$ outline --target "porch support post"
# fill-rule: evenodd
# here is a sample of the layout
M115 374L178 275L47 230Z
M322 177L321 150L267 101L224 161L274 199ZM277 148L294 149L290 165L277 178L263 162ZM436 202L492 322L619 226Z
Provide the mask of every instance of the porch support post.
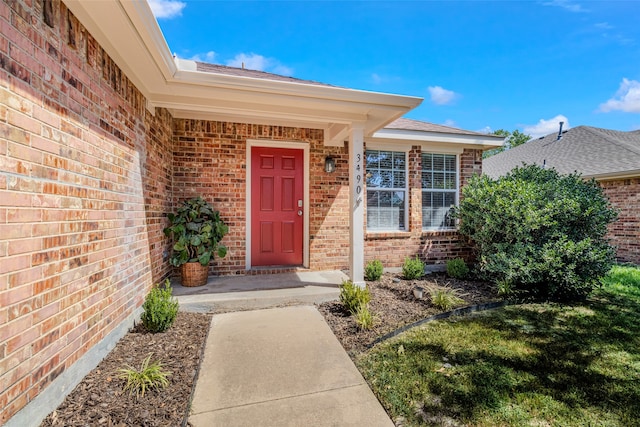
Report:
M364 195L365 188L364 183L365 178L363 146L364 148L364 125L356 123L352 125L349 142L349 192L350 196L349 229L349 256L350 278L353 283L361 287L365 287L364 274Z

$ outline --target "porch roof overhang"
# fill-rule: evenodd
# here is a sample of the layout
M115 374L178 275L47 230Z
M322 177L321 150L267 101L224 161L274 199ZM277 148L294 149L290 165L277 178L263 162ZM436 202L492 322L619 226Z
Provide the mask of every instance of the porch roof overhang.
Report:
M500 136L490 135L474 134L434 132L414 130L394 129L389 129L385 128L375 132L369 140L374 141L392 143L410 143L414 145L430 145L434 144L455 147L461 150L465 148L485 150L500 147L504 145L505 138Z
M244 76L198 71L193 61L180 60L173 57L147 1L112 0L108 1L65 0L65 3L146 98L149 111L153 112L155 107L167 108L176 118L246 121L251 123L320 128L325 130L325 145L343 146L354 123L362 124L367 136L419 105L423 98L365 91L311 83L273 80Z

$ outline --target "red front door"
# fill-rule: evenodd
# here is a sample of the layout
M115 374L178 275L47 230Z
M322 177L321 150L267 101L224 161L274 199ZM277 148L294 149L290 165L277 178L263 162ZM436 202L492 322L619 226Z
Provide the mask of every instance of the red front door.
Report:
M303 150L260 147L252 147L251 152L252 177L251 186L251 266L303 265Z

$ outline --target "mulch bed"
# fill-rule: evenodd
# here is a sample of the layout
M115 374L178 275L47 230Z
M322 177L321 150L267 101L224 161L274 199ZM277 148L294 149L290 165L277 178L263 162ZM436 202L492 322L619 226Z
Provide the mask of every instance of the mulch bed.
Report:
M367 282L371 295L370 309L376 317L376 322L373 328L369 330L361 330L357 325L354 319L339 302L329 302L321 304L318 308L333 331L344 347L352 356L369 348L377 338L394 331L403 326L442 312L443 311L431 304L428 291L422 299L416 299L412 291L417 287L422 287L428 290L437 287L447 287L456 289L459 295L464 301L463 306L479 304L498 300L495 289L490 283L470 280L459 280L448 277L445 273L433 273L419 280L403 280L400 274L385 273L379 281Z
M157 334L147 333L141 325L136 326L119 341L115 347L99 365L91 372L82 381L55 411L44 420L41 426L106 426L110 427L133 426L181 426L185 421L201 357L211 318L204 314L179 312L174 325L167 331ZM158 391L153 389L146 392L144 396L139 398L123 391L125 381L118 377L118 370L128 365L138 369L146 357L151 354L151 361L159 360L165 370L171 372L167 388Z
M147 333L141 325L136 326L120 340L98 367L88 374L56 410L45 419L40 426L103 426L110 427L141 426L150 427L191 425L186 422L191 396L211 319L210 315L179 312L175 323L167 332L157 334ZM403 326L443 311L430 304L427 290L425 298L418 300L413 296L413 289L418 286L427 289L446 286L457 290L466 305L479 304L497 300L495 291L490 284L477 281L451 279L443 273L434 273L421 280L403 281L400 274L383 274L380 281L368 283L371 294L370 308L376 317L376 324L371 330L360 330L354 320L339 302L322 303L318 308L345 349L353 356L369 348L376 339ZM140 398L123 391L124 380L118 377L118 370L127 365L138 368L150 353L152 360L159 360L165 369L171 372L168 387L162 390L149 390Z

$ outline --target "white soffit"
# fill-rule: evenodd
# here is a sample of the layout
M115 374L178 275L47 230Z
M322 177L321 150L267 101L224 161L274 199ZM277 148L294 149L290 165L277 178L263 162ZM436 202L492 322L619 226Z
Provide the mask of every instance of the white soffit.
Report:
M174 59L147 1L114 0L106 1L65 0L67 6L146 97L151 109L155 106L168 108L176 118L204 118L221 120L222 117L253 122L268 120L272 124L293 123L311 125L330 130L333 138L326 138L328 143L341 144L347 127L356 122L363 122L368 135L414 108L422 102L422 98L364 91L330 86L281 81L197 71L193 61Z

